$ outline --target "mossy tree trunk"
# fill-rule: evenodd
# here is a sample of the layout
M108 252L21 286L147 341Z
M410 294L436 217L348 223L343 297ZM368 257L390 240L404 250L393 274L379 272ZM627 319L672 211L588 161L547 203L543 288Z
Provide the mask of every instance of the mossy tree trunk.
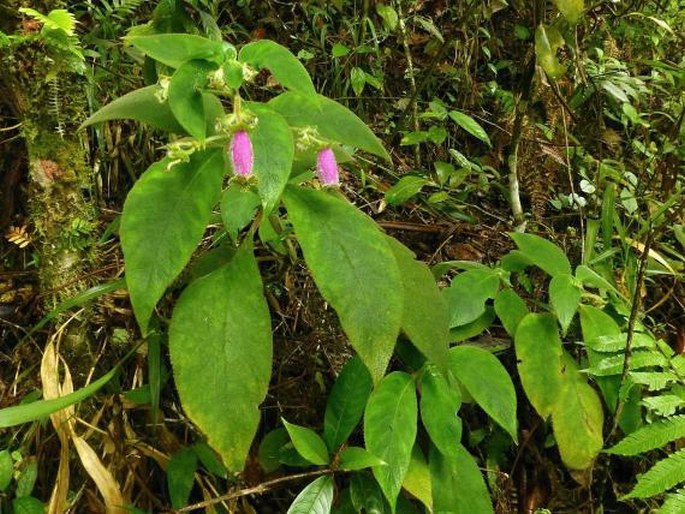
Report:
M20 36L3 48L0 72L0 99L19 120L27 154L29 224L32 234L39 277L40 292L44 308L48 310L88 285L86 277L94 269L96 258L93 241L97 209L93 192L93 174L87 163L85 144L77 130L79 123L85 118L86 78L73 69L73 55L47 41L40 33L41 25L31 20L21 19L16 9L21 2L11 1L3 8L13 16L3 15L2 29L5 33ZM63 352L81 355L88 349L84 318L70 323L67 339L62 342ZM47 0L32 6L43 13L65 6L62 2Z

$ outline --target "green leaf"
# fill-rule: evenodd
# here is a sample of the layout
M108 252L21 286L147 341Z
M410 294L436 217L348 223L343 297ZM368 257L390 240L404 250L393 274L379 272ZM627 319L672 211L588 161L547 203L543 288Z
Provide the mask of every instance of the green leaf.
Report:
M283 199L303 252L305 260L322 295L334 308L351 343L377 383L383 375L392 354L400 326L403 309L403 294L397 287L401 278L394 255L383 235L373 221L333 192L312 190L298 187L288 187L285 192Z
M552 412L562 388L561 360L562 356L562 346L555 318L549 314L540 314L532 313L525 316L519 324L515 337L515 349L518 362L517 366L523 387L530 402L542 418L547 418Z
M663 493L676 485L685 481L685 447L658 462L649 470L640 476L634 489L628 494L622 497L621 500L625 500L631 498L648 498Z
M339 468L345 471L355 471L370 467L382 466L386 464L380 459L363 448L351 446L343 450L340 455Z
M220 195L222 178L225 170L224 153L221 149L211 149L191 155L190 162L176 165L168 170L169 159L165 159L152 165L138 180L129 194L124 205L120 230L121 241L126 269L126 280L135 314L142 331L146 332L151 313L165 290L182 270L200 242L213 208Z
M279 82L287 89L304 94L315 95L316 91L307 70L299 60L285 47L273 41L267 40L260 40L248 44L243 47L239 54L240 61L248 64L258 69L268 69Z
M489 146L492 146L487 134L480 124L474 120L471 116L459 111L453 110L448 113L449 117L462 128Z
M615 287L603 277L587 266L583 265L579 265L576 269L575 273L576 279L580 281L583 285L587 285L612 292L618 295L619 293Z
M195 453L189 448L183 448L172 456L167 465L166 472L168 489L172 507L178 509L187 505L194 483L194 475L197 468L197 459Z
M376 11L378 15L382 18L385 26L387 30L391 31L395 30L397 26L399 21L399 17L395 9L388 5L376 4Z
M335 58L339 58L347 55L350 53L350 49L348 47L341 43L337 43L335 44L334 44L331 50L331 55Z
M682 514L685 510L685 488L681 488L672 494L667 495L665 500L656 514Z
M385 199L389 205L398 205L404 203L421 191L424 186L430 183L430 181L422 177L414 175L405 175L398 182L385 192Z
M450 287L443 291L448 303L450 315L450 328L461 326L476 320L485 312L486 308L485 304L488 299L495 298L499 288L499 277L496 270L488 268L479 268L462 272L453 279Z
M334 488L333 479L329 476L321 476L305 487L295 499L289 508L286 514L330 514L333 502Z
M38 466L36 457L30 457L22 462L23 467L16 481L15 495L17 498L30 496L34 488L38 473Z
M0 492L5 492L9 486L12 480L13 476L14 465L13 460L9 451L7 450L2 450L0 453Z
M174 116L167 101L160 102L158 96L162 89L159 85L153 85L132 91L106 105L93 114L81 125L80 129L98 123L115 119L133 119L149 125L153 128L175 133L184 133L183 129Z
M203 442L200 442L193 445L192 449L205 469L217 477L227 479L227 471L220 458L218 455L210 446Z
M479 406L496 422L510 434L513 440L517 442L517 418L516 414L517 404L515 390L511 379L505 368L493 354L481 348L474 346L463 345L455 347L450 350L449 365L453 374L463 385Z
M259 447L258 453L260 465L266 473L270 473L281 467L281 449L290 442L290 436L285 428L278 428L267 433L262 440Z
M493 510L489 493L482 475L478 466L474 459L462 445L458 445L457 451L454 456L446 456L432 446L429 458L433 496L433 511L437 514L493 514Z
M285 427L298 453L309 462L316 465L325 465L329 463L329 457L327 448L325 443L316 432L308 428L292 424L282 419Z
M564 17L570 24L574 25L578 23L583 12L584 8L584 0L554 0L555 4Z
M208 84L207 74L213 69L209 64L203 61L189 61L178 68L171 78L168 88L168 104L175 117L188 134L200 140L204 139L206 135L206 126L203 95L202 91Z
M450 329L450 343L458 343L475 337L491 327L496 317L496 313L492 307L486 306L484 313L472 322Z
M591 374L598 377L603 377L615 375L621 375L623 370L625 359L623 354L606 357L598 361L597 364L590 367L586 371ZM639 350L633 352L630 361L630 370L637 370L655 366L662 367L668 366L668 360L663 354L654 352L649 350Z
M622 333L607 335L601 335L593 339L589 339L585 341L586 346L597 352L604 353L623 352L627 347L628 334L624 332ZM631 348L636 349L644 348L651 349L657 349L657 344L653 335L645 333L635 332L633 334Z
M589 467L602 448L603 444L602 432L604 417L601 403L595 391L587 382L586 376L580 373L574 360L568 353L564 352L562 359L562 386L556 403L553 407L552 420L554 435L561 455L562 461L568 468L576 470L584 470Z
M173 68L178 68L183 64L191 60L200 59L208 60L219 64L223 61L224 51L224 44L220 41L211 40L200 36L188 34L154 34L156 35L132 36L126 36L124 40L155 60Z
M402 484L402 487L425 505L430 513L432 511L432 487L429 467L423 452L418 444L415 444L412 451L410 464Z
M532 234L516 233L511 233L510 235L517 245L524 256L530 260L535 265L553 277L562 274L571 275L571 267L568 259L563 251L556 245L538 236Z
M306 95L294 92L286 92L272 99L267 105L285 117L289 125L296 127L312 127L317 129L320 135L334 141L361 149L390 161L390 157L380 141L373 133L366 124L347 108L336 102L321 95Z
M270 315L262 290L261 278L251 246L246 241L231 261L214 272L195 281L181 295L173 312L169 332L169 347L176 385L186 414L207 436L208 442L221 456L227 468L234 472L242 469L260 419L259 406L266 394L271 373L272 349Z
M354 357L344 367L333 386L329 395L325 413L323 438L331 452L335 451L350 435L359 422L362 416L373 385L371 376L359 357Z
M250 189L246 187L234 180L224 192L220 203L222 220L225 228L232 239L236 240L240 231L250 223L254 218L256 212L260 206L260 199L258 195Z
M440 292L429 268L423 263L416 260L412 252L392 237L386 237L389 245L394 254L399 268L404 296L404 306L401 327L403 331L424 356L443 370L447 369L449 341L448 323L449 319L447 304L444 297Z
M369 398L364 417L364 433L367 449L389 465L374 468L373 473L394 513L398 495L409 466L417 430L417 404L414 383L411 376L402 372L392 372L383 379Z
M446 378L433 366L427 366L421 378L421 389L420 410L422 422L431 440L439 451L447 455L454 455L461 440L462 426L458 413L461 403L461 395L458 389L450 386Z
M535 31L535 50L536 58L538 63L551 78L560 78L566 71L566 67L560 63L556 55L557 51L564 45L563 37L556 27L540 24Z
M39 499L29 496L16 497L12 502L13 514L45 514L46 507Z
M360 96L363 91L364 87L366 83L366 73L361 68L357 67L353 67L350 73L350 81L353 90L356 96Z
M496 313L510 337L514 336L521 320L529 313L525 302L513 289L504 289L499 291L495 298L494 307Z
M362 512L372 514L385 514L389 513L390 509L377 482L369 475L369 474L363 473L353 473L350 483L350 492L351 500L356 512Z
M604 451L607 453L628 456L635 456L651 450L664 448L667 444L685 437L685 415L680 415L665 419L659 420L638 429L623 439L613 447Z
M578 286L575 280L571 275L563 274L558 274L552 278L549 287L549 295L551 304L561 327L562 334L566 333L578 308L582 292L582 288Z
M50 30L60 30L69 36L74 36L76 20L73 14L64 9L56 9L49 12L47 16L34 9L30 8L20 7L18 12L28 15L44 24L44 27Z
M257 179L257 185L265 213L270 213L277 204L289 178L292 166L295 148L291 131L285 119L279 114L263 104L252 102L247 104L248 108L256 114L258 118L257 126L250 133L254 151L254 173Z

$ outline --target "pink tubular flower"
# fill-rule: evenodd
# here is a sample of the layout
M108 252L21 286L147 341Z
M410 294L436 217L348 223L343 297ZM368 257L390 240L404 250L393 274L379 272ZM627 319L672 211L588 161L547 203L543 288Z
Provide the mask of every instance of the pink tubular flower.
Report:
M339 175L337 162L334 154L330 147L326 147L319 152L317 158L317 170L320 182L325 186L333 186L339 184Z
M245 177L249 177L253 173L254 157L252 144L248 132L240 130L236 132L233 136L230 148L233 168L235 174Z

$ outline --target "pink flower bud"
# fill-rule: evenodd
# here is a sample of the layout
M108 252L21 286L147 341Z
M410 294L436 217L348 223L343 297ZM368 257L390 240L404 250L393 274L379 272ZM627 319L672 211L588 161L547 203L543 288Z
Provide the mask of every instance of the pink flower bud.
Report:
M339 184L339 175L337 162L334 153L329 146L319 151L317 158L317 170L320 182L325 186L333 186Z
M233 136L230 148L233 168L235 174L245 177L249 177L253 172L254 156L252 144L248 132L240 130L236 132Z

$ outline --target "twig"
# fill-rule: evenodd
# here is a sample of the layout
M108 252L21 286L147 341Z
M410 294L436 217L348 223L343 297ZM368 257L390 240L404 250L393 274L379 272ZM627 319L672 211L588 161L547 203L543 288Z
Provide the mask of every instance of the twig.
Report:
M316 477L332 473L331 469L321 469L319 470L281 477L265 482L253 487L239 490L214 498L186 506L175 511L179 513L188 512L206 508L206 507L245 496L257 494L262 494L281 484L308 478Z

